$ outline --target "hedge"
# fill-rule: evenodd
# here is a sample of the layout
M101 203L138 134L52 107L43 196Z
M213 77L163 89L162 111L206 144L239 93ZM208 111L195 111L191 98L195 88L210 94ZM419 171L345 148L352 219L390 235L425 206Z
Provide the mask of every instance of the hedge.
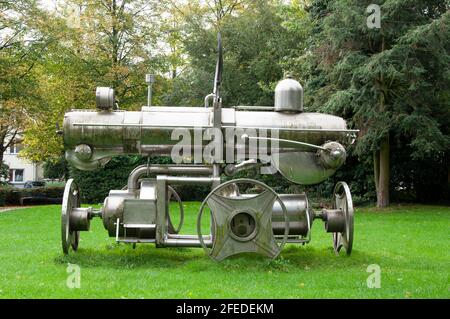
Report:
M111 159L109 163L103 168L93 171L83 171L70 167L69 174L79 186L82 202L88 204L102 204L110 190L119 190L126 186L128 177L132 170L139 165L147 164L147 157L135 156L118 156ZM285 180L279 173L272 175L261 175L257 168L241 172L232 177L222 176L222 181L238 178L252 178L257 179L265 183L271 187L278 193L299 193L306 191L311 199L316 202L330 202L335 181L315 186L304 186L294 185ZM203 201L211 189L209 185L183 185L181 186L176 186L175 189L183 201ZM170 157L150 157L150 164L172 164Z
M70 177L74 179L80 190L81 198L83 203L92 204L101 204L108 195L110 190L119 190L126 186L129 175L134 168L140 165L148 163L147 157L135 156L118 156L111 159L109 163L103 168L93 171L83 171L70 167L69 172ZM183 201L203 200L209 191L209 187L205 186L184 185L175 187L175 188ZM170 157L150 157L150 164L172 164Z
M4 188L0 188L0 207L3 206L5 206L6 202L5 200L6 196L6 193Z
M22 205L24 200L28 203L61 203L64 191L64 187L56 187L45 187L24 189L9 187L0 187L0 206L11 205Z

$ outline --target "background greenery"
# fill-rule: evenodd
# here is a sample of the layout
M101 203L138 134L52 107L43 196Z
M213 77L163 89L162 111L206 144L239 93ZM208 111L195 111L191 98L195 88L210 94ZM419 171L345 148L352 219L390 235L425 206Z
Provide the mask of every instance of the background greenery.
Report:
M0 249L1 270L0 275L0 298L237 298L343 298L450 298L449 274L450 256L446 253L450 244L448 229L450 218L447 207L431 206L394 206L381 212L372 208L358 208L355 215L355 236L354 249L351 257L336 256L332 249L331 235L325 233L321 221L316 221L312 230L312 242L306 246L288 245L278 259L271 261L265 258L253 255L232 257L219 263L210 260L200 248L170 248L158 249L151 245L138 245L134 251L130 245L115 244L114 239L108 238L100 219L93 220L90 231L82 233L78 252L63 256L60 241L60 206L45 206L0 213L1 234ZM194 234L199 203L185 203L186 223L183 233ZM77 264L81 269L81 289L68 289L66 285L68 263ZM381 266L381 289L367 289L366 281L368 276L367 267L372 264ZM172 213L175 220L178 212L174 205Z
M155 105L180 105L201 106L205 95L211 92L215 65L217 32L222 32L224 47L224 76L222 89L224 106L243 105L273 105L273 88L289 72L301 82L305 90L305 110L330 113L344 117L351 127L361 130L355 145L349 148L347 163L334 178L318 186L307 189L313 196L319 198L330 190L336 179L344 179L349 183L357 199L361 201L376 201L379 207L394 201L441 202L450 200L450 68L450 5L448 0L216 0L196 1L164 0L65 0L44 8L39 0L0 1L0 29L5 30L0 39L0 163L9 137L22 130L25 147L20 154L30 160L52 162L46 171L48 177L73 175L82 183L82 178L88 180L85 200L97 202L104 196L108 185L123 186L124 178L135 158L116 160L104 173L82 174L66 168L61 158L63 151L62 138L54 132L61 127L64 113L73 108L94 108L95 86L110 86L115 89L121 110L138 110L146 101L145 73L154 73L157 79L153 89ZM379 3L381 12L381 29L369 29L366 24L368 4ZM289 188L278 176L267 179L274 185Z

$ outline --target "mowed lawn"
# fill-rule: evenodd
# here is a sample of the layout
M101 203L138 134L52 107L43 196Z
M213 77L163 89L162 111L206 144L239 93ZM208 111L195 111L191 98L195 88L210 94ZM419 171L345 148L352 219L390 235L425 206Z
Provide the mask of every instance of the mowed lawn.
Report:
M321 221L315 221L310 245L301 246L288 245L279 258L273 261L253 255L239 256L217 263L211 260L199 248L165 248L157 249L152 245L138 245L134 251L132 246L123 244L117 245L104 229L100 219L93 220L90 231L82 233L78 252L63 256L60 242L60 206L45 206L0 213L0 298L450 298L450 208L435 206L395 206L382 212L370 208L356 209L354 251L350 258L344 255L336 256L332 250L331 235L325 233ZM67 288L67 263L76 264L81 268L81 288L75 289ZM367 267L372 264L379 265L381 270L381 288L368 289L366 281L368 276ZM198 203L186 203L186 224L184 233L194 233Z

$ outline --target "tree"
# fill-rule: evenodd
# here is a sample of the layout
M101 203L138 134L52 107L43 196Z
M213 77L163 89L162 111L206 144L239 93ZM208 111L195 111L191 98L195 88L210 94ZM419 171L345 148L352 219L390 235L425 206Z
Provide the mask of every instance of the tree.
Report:
M58 161L48 161L44 163L43 168L44 171L43 174L45 178L62 180L62 178L66 180L69 176L69 168L68 163L63 155L62 155Z
M366 9L373 1L362 1L350 0L325 2L321 0L313 2L310 12L318 18L315 30L320 32L314 38L314 45L298 68L308 74L307 88L314 89L307 93L316 97L312 99L313 108L321 111L332 112L348 118L351 124L362 130L355 152L363 157L372 152L378 207L386 207L389 203L391 156L392 143L404 143L411 147L410 159L422 158L425 162L429 156L444 157L449 148L448 123L448 90L450 78L448 74L449 54L449 22L448 3L436 0L406 1L395 0L389 1L379 1L381 10L381 29L369 29L366 24Z
M6 181L9 177L9 166L5 164L2 162L0 162L0 186L6 184L7 184Z
M273 105L273 90L276 84L283 76L284 71L289 71L290 66L289 60L303 50L308 29L307 16L301 4L296 2L291 5L283 5L273 1L213 1L206 3L204 7L183 11L185 15L185 23L183 27L182 47L188 58L189 65L182 74L173 81L173 90L166 96L165 103L173 105L181 104L198 106L203 105L204 97L212 91L216 57L217 33L221 31L224 48L224 67L223 82L221 91L224 106L238 105ZM204 12L201 16L198 11Z
M38 32L38 27L45 16L37 7L35 1L27 0L19 0L17 1L4 1L0 2L0 116L0 163L2 163L4 152L16 138L23 128L25 120L30 116L29 110L31 106L37 102L35 89L36 80L31 73L47 43L47 39Z
M156 32L152 27L158 17L153 10L157 5L158 1L138 0L95 0L93 1L81 1L83 8L80 12L79 46L86 48L80 55L95 56L98 63L99 75L103 83L107 84L115 89L117 98L124 107L132 107L134 103L141 102L145 94L136 95L145 91L144 74L150 69L149 57L153 56L152 51L157 40L155 36Z
M61 127L64 113L71 109L95 108L95 87L100 86L113 87L121 109L136 109L144 104L146 87L143 76L151 70L158 71L163 65L161 53L155 49L156 38L156 14L153 10L158 1L130 0L66 0L59 5L55 11L50 12L50 17L40 30L53 40L52 45L48 46L40 64L35 68L36 77L40 79L38 89L43 100L39 108L34 110L33 120L27 123L27 130L24 135L24 156L34 161L57 161L63 151L62 138L54 133ZM154 95L157 100L164 81L159 79L154 88Z

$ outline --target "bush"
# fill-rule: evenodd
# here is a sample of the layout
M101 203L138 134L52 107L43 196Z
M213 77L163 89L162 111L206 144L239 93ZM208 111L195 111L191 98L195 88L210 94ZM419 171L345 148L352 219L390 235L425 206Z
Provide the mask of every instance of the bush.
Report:
M232 177L222 176L223 181L239 178L251 178L259 180L270 186L279 194L288 193L306 193L311 203L318 207L331 205L332 199L332 193L337 182L346 181L350 187L353 199L355 205L364 205L376 202L376 194L373 173L373 164L371 156L359 157L353 152L354 146L348 148L348 156L346 162L334 175L318 185L295 185L288 182L278 173L271 175L261 175L258 169L250 169L239 173ZM448 156L444 158L421 160L409 160L409 150L397 149L393 146L392 153L393 163L391 169L391 200L396 201L418 201L431 202L445 199L450 200L450 195L447 170ZM129 173L137 166L147 163L147 157L135 156L120 156L112 159L104 168L89 172L70 168L70 176L75 179L80 188L83 203L102 203L110 190L121 189L126 185ZM188 185L174 187L183 201L202 201L210 191L210 186ZM151 164L172 164L170 157L154 157L149 159ZM14 193L8 196L15 197Z
M0 162L0 185L7 185L7 183L6 181L9 177L9 166L4 163L5 162Z
M20 205L21 193L22 189L10 187L11 188L7 188L5 194L5 203L8 205Z
M64 187L43 187L39 188L23 189L8 187L2 187L0 190L0 206L9 205L23 205L24 200L28 203L61 203L64 191Z
M299 193L306 192L310 201L322 205L329 205L331 202L333 189L336 183L341 180L347 181L351 188L353 196L358 197L358 203L372 200L374 195L373 182L370 174L363 164L359 163L356 157L350 157L347 164L337 172L335 176L318 185L309 186L295 185L290 183L286 180L278 173L271 175L262 175L257 168L243 171L232 177L222 176L223 181L239 178L251 178L259 180L265 183L271 187L278 193ZM147 157L135 156L120 156L112 158L105 167L94 171L81 171L71 167L70 170L70 177L74 178L80 189L82 202L91 204L98 203L102 203L107 196L110 190L122 189L127 183L128 176L135 167L147 163ZM183 201L202 201L211 190L209 185L183 185L174 187ZM149 159L151 164L172 164L170 157L153 157Z
M105 198L111 189L122 189L127 183L127 179L130 172L137 166L146 162L146 159L138 156L119 156L111 159L105 167L94 171L81 171L69 165L69 176L74 179L80 189L81 199L83 203L102 203Z
M31 197L52 198L62 198L64 193L64 187L57 187L51 186L53 187L44 187L25 189L21 189L20 193L20 197L22 198L27 197Z
M65 158L64 154L56 161L48 161L43 164L43 171L44 177L50 179L55 180L59 180L66 179L69 174L69 168L67 160Z
M6 202L6 193L5 188L0 188L0 207L3 206L5 206Z

